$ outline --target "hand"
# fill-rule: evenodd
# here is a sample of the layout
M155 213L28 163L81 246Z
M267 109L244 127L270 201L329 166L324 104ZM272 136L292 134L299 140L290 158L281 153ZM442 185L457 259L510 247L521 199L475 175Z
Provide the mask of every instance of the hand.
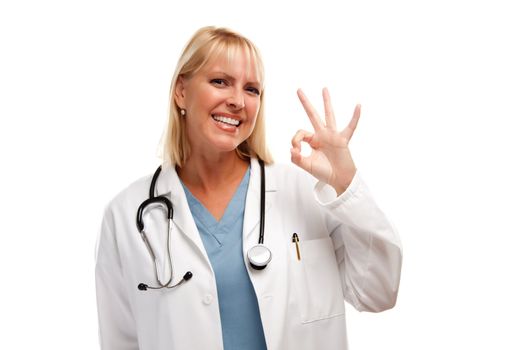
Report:
M360 115L360 104L356 105L353 116L350 122L344 129L339 132L337 131L335 118L333 112L328 89L324 87L323 94L325 117L325 124L300 88L297 92L299 98L311 122L314 129L314 133L303 130L299 130L292 139L291 158L293 163L310 173L319 180L332 186L336 191L338 196L344 192L350 184L357 170L349 151L348 144L356 128ZM307 142L312 149L312 153L306 157L301 155L301 142Z

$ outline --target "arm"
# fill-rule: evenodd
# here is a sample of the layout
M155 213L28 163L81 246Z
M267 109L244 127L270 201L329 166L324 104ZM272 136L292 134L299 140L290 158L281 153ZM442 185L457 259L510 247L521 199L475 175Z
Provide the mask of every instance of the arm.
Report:
M137 340L135 323L130 306L127 291L125 288L122 273L122 267L115 236L115 230L114 217L110 211L107 209L103 219L100 235L96 247L96 270L95 268L97 301L99 322L99 337L100 345L102 350L124 350L139 349Z
M320 181L316 186L316 194L319 204L326 209L327 224L335 248L345 299L358 310L379 311L391 308L395 305L399 284L402 254L400 240L393 227L376 204L367 187L361 179L351 156L348 144L357 126L360 116L360 105L356 106L353 117L348 125L339 132L336 127L336 123L327 89L323 89L323 95L325 115L324 122L320 117L302 91L298 91L299 98L314 128L314 132L298 131L292 140L291 158L292 162L308 172ZM301 156L301 142L307 142L313 150L309 156Z
M358 311L366 311L377 312L389 309L395 305L399 286L402 261L402 251L400 239L395 229L375 203L366 185L357 172L351 184L338 198L326 184L319 182L315 188L316 199L327 213L327 224L334 244L345 300L352 304Z

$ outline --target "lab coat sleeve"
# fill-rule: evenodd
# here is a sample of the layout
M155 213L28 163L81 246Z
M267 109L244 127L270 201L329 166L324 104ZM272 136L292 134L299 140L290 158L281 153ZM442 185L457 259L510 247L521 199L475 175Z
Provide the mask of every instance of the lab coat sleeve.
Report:
M333 241L341 279L345 300L353 305L358 311L378 312L392 308L396 302L399 285L402 260L402 249L400 240L396 230L376 204L358 171L355 175L353 181L344 193L337 197L334 190L327 184L320 182L315 185L314 194L318 202L327 213L327 225Z
M122 273L122 267L115 235L115 220L110 210L106 210L102 223L101 230L96 247L96 266L95 271L97 300L99 323L99 337L100 345L102 350L126 350L139 349L137 340L135 323L131 310L127 291L124 285Z

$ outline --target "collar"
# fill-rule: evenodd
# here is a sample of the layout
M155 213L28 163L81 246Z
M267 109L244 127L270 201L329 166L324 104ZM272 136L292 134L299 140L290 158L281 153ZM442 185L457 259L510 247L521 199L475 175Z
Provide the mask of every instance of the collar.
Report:
M181 181L177 173L174 165L170 162L164 162L162 166L162 170L158 177L156 187L154 192L155 196L167 196L171 201L174 209L173 220L178 229L191 240L201 253L201 255L207 262L211 266L207 257L207 254L190 210ZM250 178L247 192L243 230L243 241L250 246L243 244L246 255L246 249L257 243L259 234L258 226L260 215L260 192L261 170L257 158L251 158L250 163ZM272 194L277 191L273 174L273 166L265 166L266 190L265 216L272 206L274 197Z
M155 191L154 190L155 196L167 196L173 201L179 199L176 194L180 193L184 194L180 178L179 178L174 165L169 161L167 161L162 164L162 170L157 180ZM257 158L252 157L250 160L250 176L249 191L259 191L260 187L260 181L261 173L259 164ZM277 190L275 184L274 178L272 174L273 167L265 165L265 178L266 192L274 192ZM175 194L175 199L174 196L171 194Z

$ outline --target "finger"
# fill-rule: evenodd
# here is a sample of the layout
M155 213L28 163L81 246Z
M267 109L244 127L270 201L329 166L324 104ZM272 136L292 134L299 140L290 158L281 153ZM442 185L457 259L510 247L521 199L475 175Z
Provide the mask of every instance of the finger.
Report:
M354 113L352 118L350 122L347 126L342 132L342 135L348 140L350 140L357 126L360 116L361 109L361 105L357 104L354 110Z
M322 128L323 126L322 122L321 121L318 116L318 114L315 109L301 89L297 89L297 94L312 124L312 125L316 131Z
M301 142L310 142L314 134L305 130L298 130L291 140L292 146L293 148L298 150L300 153L301 149Z
M310 156L306 157L301 155L300 151L299 151L293 147L290 151L291 151L291 162L308 172L311 172L311 161Z
M323 97L325 114L326 126L331 129L336 130L336 122L332 107L331 100L328 89L325 87L322 92L323 92Z

